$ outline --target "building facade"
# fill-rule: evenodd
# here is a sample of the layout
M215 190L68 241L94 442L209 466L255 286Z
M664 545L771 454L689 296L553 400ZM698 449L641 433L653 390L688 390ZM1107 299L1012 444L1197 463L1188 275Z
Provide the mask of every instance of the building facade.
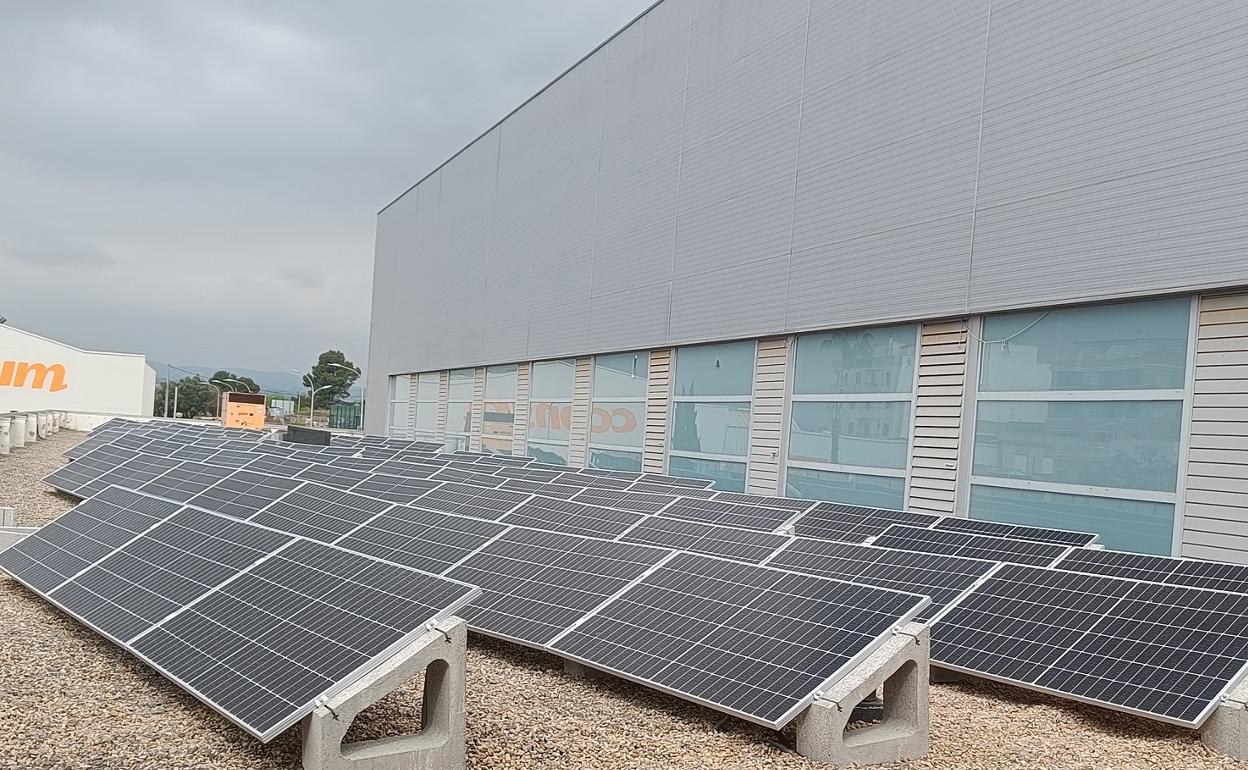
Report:
M1248 115L1242 73L1248 6L1207 2L1146 6L1121 1L1059 5L970 0L918 4L724 0L663 0L390 204L378 216L368 386L391 397L365 414L369 432L437 437L460 446L532 455L551 462L712 477L720 487L1100 532L1107 547L1248 562L1248 156L1241 128Z

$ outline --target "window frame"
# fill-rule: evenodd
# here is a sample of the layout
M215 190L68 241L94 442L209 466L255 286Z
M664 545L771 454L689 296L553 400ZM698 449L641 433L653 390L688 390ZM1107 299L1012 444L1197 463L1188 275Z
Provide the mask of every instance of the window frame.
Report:
M637 457L640 466L644 467L646 406L648 402L650 355L649 349L616 353L600 354L592 357L590 366L589 405L585 460L586 467L594 467L590 461L594 450L629 454ZM642 380L642 392L640 396L619 397L615 396L608 396L601 399L602 403L640 404L640 421L642 436L641 446L631 446L612 444L594 440L593 423L594 410L599 401L596 391L597 362L599 357L619 356L632 354L645 364L646 373Z
M493 454L510 455L514 454L515 412L518 401L518 390L519 364L495 364L484 367L483 400L481 447L481 451ZM492 403L507 403L511 405L509 429L506 435L507 445L504 450L496 450L486 446L487 438L491 440L504 438L500 435L486 434L485 429L485 416L487 412L486 405ZM510 394L510 399L492 398L489 393L491 370L497 375L499 370L509 369L514 386Z
M410 401L409 406L413 426L412 435L413 439L426 440L436 440L436 426L439 403L440 378L442 374L438 371L421 372L411 375L416 381L416 394L420 393L419 381L420 377L431 377L434 382L434 395L432 399L417 399ZM416 426L419 412L425 408L431 408L434 413L434 427L430 430L422 430Z
M473 419L473 405L475 400L470 392L468 400L454 398L453 380L456 372L471 372L475 383L475 367L462 367L460 368L447 370L448 378L447 412L448 416L446 426L444 430L446 440L451 449L467 449L471 440L471 427ZM469 429L465 431L452 430L450 426L449 413L451 404L468 404Z
M750 458L754 440L754 410L757 385L758 351L758 338L746 340L701 343L672 347L668 381L667 423L665 427L665 447L663 473L677 475L671 472L670 458L677 457L740 464L744 469L742 492L749 491L751 465ZM749 416L745 443L746 449L743 456L677 450L672 447L672 434L675 427L675 414L677 403L747 403L749 407ZM701 347L705 345L726 345L748 343L752 348L750 372L750 391L748 395L704 395L680 396L676 394L679 354L682 349Z
M1172 537L1168 556L1177 556L1182 552L1186 495L1187 469L1189 459L1199 327L1200 295L1189 295L1188 302L1187 344L1183 388L1161 389L1019 391L985 391L979 386L986 361L981 340L968 336L968 344L973 342L976 349L973 365L969 355L965 384L964 407L969 413L960 437L965 475L965 491L959 491L954 515L970 519L970 500L972 487L980 486L1167 504L1173 508ZM1180 405L1179 439L1177 449L1177 475L1174 492L982 476L974 473L976 440L980 402L1014 402L1037 401L1045 402L1132 401L1178 401ZM1163 299L1167 297L1147 296L1107 302L1090 303L1026 310L1002 311L1002 314L1022 312L1042 313L1083 307L1120 305ZM978 331L983 335L984 321L990 314L979 315Z
M918 392L923 321L916 321L809 331L790 335L786 371L779 449L779 494L788 495L788 468L844 474L862 475L902 479L902 500L898 510L908 510L910 506L910 495L918 403ZM909 391L821 394L799 394L795 392L798 350L800 337L810 335L908 326L914 329L914 360ZM902 468L891 468L790 459L789 445L792 433L792 414L794 404L803 402L826 403L909 403L905 461Z
M404 439L410 439L413 434L411 427L414 416L412 409L411 394L412 374L396 374L389 377L388 409L387 416L387 435L393 438ZM395 421L395 409L400 403L407 409L407 416L405 424L399 426ZM399 388L400 380L406 380L408 385L404 388ZM401 431L401 435L396 435L396 428ZM404 397L399 399L400 392Z
M576 358L558 358L531 362L529 373L529 398L526 407L525 456L533 456L529 450L530 445L561 450L569 458L566 462L569 468L574 467L571 462L572 452L572 429L569 424L567 441L561 441L532 437L531 432L533 425L533 408L536 403L547 404L561 408L566 405L570 410L575 399L576 383ZM536 369L543 364L550 364L560 362L571 362L569 395L566 399L534 398L533 387L536 376ZM588 462L588 454L585 461Z

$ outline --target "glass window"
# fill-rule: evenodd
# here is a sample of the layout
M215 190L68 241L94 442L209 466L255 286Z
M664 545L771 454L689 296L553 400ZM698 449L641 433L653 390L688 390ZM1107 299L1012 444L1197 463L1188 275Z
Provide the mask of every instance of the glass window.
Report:
M625 471L640 471L642 466L642 454L640 450L644 444L645 411L648 382L649 353L645 351L598 356L594 359L591 388L592 396L591 405L588 462L591 467Z
M411 379L408 374L390 377L389 411L388 424L388 435L394 438L406 438L410 436L409 418L410 414L410 395Z
M793 497L833 501L846 504L897 510L903 508L905 479L901 477L892 477L836 472L803 468L790 468L786 475L786 494Z
M1008 340L998 344L986 345L983 349L980 391L1181 389L1185 387L1190 305L1188 297L1052 310L1046 314L1034 312L1007 314L985 318L982 337L986 340Z
M714 488L719 490L743 492L745 488L746 463L711 460L682 456L669 456L669 472L676 476L714 480Z
M970 517L977 519L1009 523L1045 526L1068 530L1101 533L1100 541L1108 549L1160 554L1169 554L1172 548L1174 504L1006 488L973 484L970 497Z
M437 372L425 372L416 376L416 401L411 405L415 411L414 422L417 438L433 438L436 434L439 382L441 375Z
M749 396L752 392L755 344L751 341L680 348L677 352L674 392L676 396Z
M475 377L475 370L470 368L449 371L449 401L472 402L474 393Z
M789 444L789 459L830 464L905 469L907 460L911 406L909 402L797 402L792 405Z
M979 401L976 424L973 473L977 475L1085 485L1174 492L1177 483L1182 401Z
M900 508L904 506L905 470L908 461L918 330L914 324L799 335L797 339L787 443L786 488L791 495L875 507Z
M642 470L642 453L623 451L598 449L591 447L589 451L589 463L590 467L608 470L639 472Z
M972 465L971 517L1099 533L1106 547L1171 554L1179 468L1178 458L1187 375L1190 299L1179 298L1007 314L985 319Z
M668 471L674 475L715 479L717 489L736 491L743 489L749 446L749 432L756 344L752 341L679 348L676 354Z
M502 454L511 454L517 379L517 366L513 364L487 367L485 375L485 394L481 444L484 451Z
M541 461L556 464L568 464L572 403L575 375L575 361L567 360L537 362L532 365L527 443L527 453Z
M471 429L471 403L453 402L448 404L446 429L448 434L468 434Z
M890 393L910 394L913 389L917 326L902 326L852 330L802 335L798 337L793 392L797 394Z

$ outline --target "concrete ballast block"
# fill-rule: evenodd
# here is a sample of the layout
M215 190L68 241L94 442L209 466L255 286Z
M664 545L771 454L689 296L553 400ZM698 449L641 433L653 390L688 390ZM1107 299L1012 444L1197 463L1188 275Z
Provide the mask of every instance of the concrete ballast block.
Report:
M303 722L303 767L307 770L463 770L466 759L466 733L465 712L467 624L461 619L453 618L441 626L422 635L357 682L313 711ZM425 674L422 704L422 728L419 733L343 745L343 740L354 719L364 710L421 673Z
M797 752L810 759L839 766L883 764L925 756L929 747L929 630L925 624L910 623L816 699L796 720ZM883 719L877 724L846 731L855 706L882 686L883 690Z
M1201 739L1206 745L1223 754L1238 760L1248 760L1248 677L1233 688L1227 698L1212 714L1201 729Z

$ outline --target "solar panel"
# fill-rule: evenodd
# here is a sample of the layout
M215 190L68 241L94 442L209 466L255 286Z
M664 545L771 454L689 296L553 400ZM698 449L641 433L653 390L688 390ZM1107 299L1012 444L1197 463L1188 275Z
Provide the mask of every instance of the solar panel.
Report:
M369 473L342 468L336 468L326 465L312 465L295 475L295 478L303 479L346 490L368 479L370 475Z
M526 457L499 455L488 455L477 459L477 464L482 465L489 465L519 467L527 465L534 460L530 457Z
M963 532L1015 539L1058 544L1072 546L1085 546L1095 541L1100 536L1094 533L1077 532L1029 526L961 518L957 517L945 517L935 525L934 529Z
M641 519L640 514L565 500L535 496L530 500L523 503L501 519L504 523L551 531L611 539L621 534Z
M176 441L172 436L168 438L157 438L150 441L142 447L142 451L149 454L155 454L166 457L170 456L175 452L184 447L183 443Z
M488 473L468 471L448 467L441 469L429 477L442 481L450 481L492 488L496 488L503 484L504 478Z
M396 503L408 503L420 497L429 491L439 486L442 482L431 480L414 479L382 474L373 474L352 488L352 491Z
M544 644L658 562L670 552L660 549L513 527L446 575L483 588L483 595L461 613L474 630L529 645Z
M343 468L364 472L372 472L377 466L382 464L383 460L375 458L338 457L330 460L328 464L330 467Z
M423 510L407 506L396 506L350 533L337 543L342 547L433 573L441 573L458 563L470 554L507 529L505 525L489 521Z
M684 497L710 499L718 493L714 490L674 485L661 482L648 481L643 479L633 483L627 488L632 491L651 494L658 494L679 495Z
M176 504L145 497L129 490L110 488L77 506L7 549L0 551L0 567L38 592L47 593L177 510Z
M74 494L83 486L103 474L136 457L136 451L104 444L94 449L44 478L45 482L56 489Z
M445 483L418 498L414 503L420 507L441 512L465 515L483 519L498 519L531 496L526 494L453 483Z
M425 464L390 460L372 469L374 473L379 473L421 479L428 478L443 467L439 464Z
M1207 590L1018 565L1005 565L939 620L932 631L932 660L946 667L1190 727L1198 727L1216 707L1222 695L1242 673L1248 656L1248 596Z
M494 473L498 476L511 479L520 479L543 483L551 482L563 474L562 472L553 470L533 469L521 467L500 467Z
M238 469L245 467L256 460L260 455L250 452L227 449L222 449L202 461L208 464L216 465Z
M191 462L184 462L136 489L146 494L178 502L185 502L233 473L233 469Z
M291 492L250 518L251 522L281 531L324 542L332 542L391 507L391 503L309 482Z
M523 493L538 494L553 498L568 500L580 493L585 487L581 487L551 483L545 483L514 479L508 479L501 485L500 489Z
M1248 565L1233 564L1095 549L1076 548L1054 565L1059 569L1170 584L1212 589L1248 594Z
M169 455L171 458L185 460L189 460L199 462L204 460L216 453L217 449L193 444L189 444L181 447L177 450Z
M558 653L777 730L799 714L817 695L890 637L895 629L926 607L925 597L680 552L551 644Z
M640 478L640 482L661 484L671 487L678 487L686 489L695 489L708 490L714 495L713 485L714 481L706 479L673 476L664 474L643 473Z
M188 500L187 504L242 519L249 518L262 508L299 486L303 482L249 471L237 471Z
M689 521L652 517L643 520L619 537L621 541L650 545L722 557L756 564L761 563L790 539L786 536L767 532L755 531Z
M794 512L804 511L816 504L815 500L790 498L766 495L749 494L721 491L716 494L712 499L743 504L787 509Z
M873 541L874 545L904 550L1041 566L1051 565L1068 551L1068 547L1054 544L1016 540L938 530L933 530L897 525L892 525Z
M653 514L658 512L678 498L674 496L641 493L622 490L603 490L591 488L586 488L571 499L575 501L627 510L644 514Z
M574 472L565 472L558 477L555 482L574 486L618 490L626 489L632 484L632 480Z
M247 470L290 478L313 467L315 464L305 460L286 457L259 455L245 466Z
M793 515L791 510L744 505L728 502L687 498L682 497L663 510L659 515L666 518L672 518L698 522L711 523L769 532L779 528Z
M917 618L926 622L937 615L996 567L998 562L935 554L918 553L866 545L801 538L795 538L766 564L807 574L824 576L929 596L933 603Z
M148 455L140 455L131 459L78 488L76 494L81 497L91 497L106 488L114 485L130 489L134 489L179 465L181 461Z
M850 542L858 542L878 535L894 523L918 527L929 527L941 521L944 517L934 515L850 505L831 502L819 502L793 522L794 533L800 536Z

